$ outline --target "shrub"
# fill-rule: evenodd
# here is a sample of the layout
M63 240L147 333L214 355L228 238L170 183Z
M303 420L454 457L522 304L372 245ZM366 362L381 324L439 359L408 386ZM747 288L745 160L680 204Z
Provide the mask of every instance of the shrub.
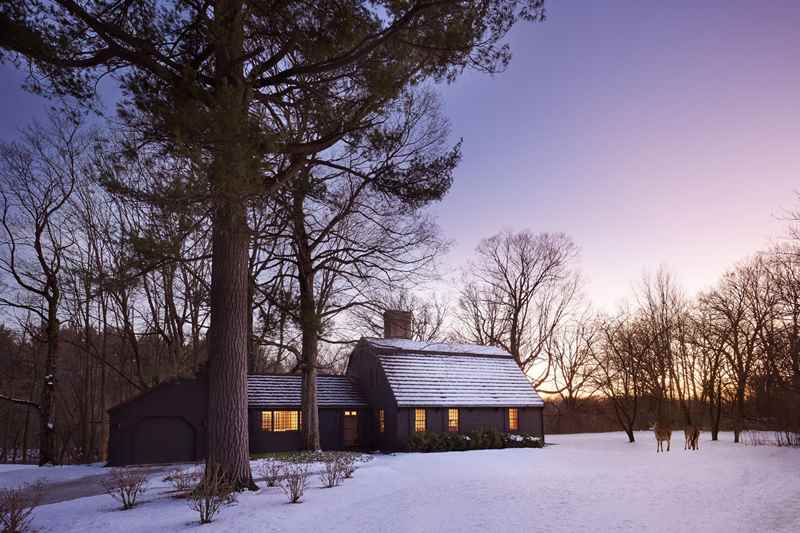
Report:
M775 441L777 446L796 447L800 447L800 431L782 430L784 431L775 431Z
M202 479L191 492L189 506L200 514L200 524L211 523L222 507L235 501L233 486L228 480L223 469L218 465L211 464L206 467Z
M194 488L196 484L200 481L202 473L191 469L173 469L165 479L167 481L171 483L175 491L182 493L186 493Z
M283 474L285 466L282 462L275 460L267 460L258 465L258 472L260 476L264 478L268 487L275 487Z
M514 448L541 448L543 445L541 438L537 436L523 433L516 434L506 434L506 446Z
M320 479L324 487L333 488L339 484L343 475L342 468L342 461L337 457L331 457L325 461L323 470L320 474Z
M544 446L541 438L535 435L521 433L505 434L491 428L485 428L472 431L468 434L452 433L439 433L425 432L415 433L408 439L408 450L418 452L459 451L474 449L496 449L510 447L540 448Z
M33 510L40 504L44 489L44 485L39 482L33 485L25 485L16 488L0 489L0 529L4 533L26 533L34 531L31 524Z
M309 474L307 465L303 464L295 464L286 468L284 476L280 483L281 488L287 496L290 503L301 503L304 493L305 488L307 487Z
M338 459L341 465L341 472L344 478L350 479L354 473L356 469L355 463L356 461L354 456L348 455L341 455Z
M132 508L136 505L138 496L146 491L147 475L144 470L132 468L114 468L108 477L104 479L100 482L107 494L117 501L122 504L123 510L127 510Z

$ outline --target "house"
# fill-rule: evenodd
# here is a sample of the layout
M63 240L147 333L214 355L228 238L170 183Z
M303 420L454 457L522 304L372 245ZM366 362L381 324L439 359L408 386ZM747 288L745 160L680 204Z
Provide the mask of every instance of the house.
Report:
M414 432L466 432L481 428L492 428L504 432L520 432L538 435L543 439L543 402L510 354L498 348L477 345L423 342L410 340L411 314L406 312L387 311L384 316L384 338L363 338L354 347L344 376L320 375L317 380L321 447L327 450L356 449L404 450ZM196 379L171 381L110 409L109 465L173 462L201 460L205 455L207 395L205 380L202 375ZM302 377L297 375L249 375L248 380L249 442L251 453L301 449L302 416L300 412Z

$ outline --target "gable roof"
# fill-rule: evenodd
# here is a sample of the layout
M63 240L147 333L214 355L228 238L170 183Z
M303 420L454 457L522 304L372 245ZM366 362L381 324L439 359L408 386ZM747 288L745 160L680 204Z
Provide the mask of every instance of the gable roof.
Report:
M372 348L383 369L398 405L402 407L424 406L501 407L543 406L542 400L510 354L498 348L475 345L435 343L424 343L402 339L365 339L368 346Z
M247 387L248 391L248 407L297 407L301 406L302 388L302 375L257 375L248 375ZM318 407L367 407L366 402L352 379L348 376L318 375L317 380Z
M387 339L381 338L366 338L365 341L373 348L381 351L394 350L409 352L448 354L476 355L512 358L512 355L503 349L496 347L470 344L417 341L408 339L394 338Z

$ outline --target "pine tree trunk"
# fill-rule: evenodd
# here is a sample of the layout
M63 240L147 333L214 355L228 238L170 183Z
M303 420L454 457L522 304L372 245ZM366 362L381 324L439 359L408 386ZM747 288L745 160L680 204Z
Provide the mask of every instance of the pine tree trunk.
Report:
M208 411L208 465L219 465L239 490L255 487L252 478L249 461L247 402L247 332L248 236L244 207L223 203L217 207L214 220L212 252L213 256L210 299L211 309L211 321L209 334Z
M208 447L207 464L219 467L237 490L258 489L252 479L249 461L247 396L248 334L249 233L246 214L248 187L254 171L249 149L247 94L243 71L243 0L220 0L214 6L214 16L217 33L215 40L215 81L213 126L214 158L210 172L214 209L212 240L212 269L210 297L210 327L208 337L209 360L208 383Z

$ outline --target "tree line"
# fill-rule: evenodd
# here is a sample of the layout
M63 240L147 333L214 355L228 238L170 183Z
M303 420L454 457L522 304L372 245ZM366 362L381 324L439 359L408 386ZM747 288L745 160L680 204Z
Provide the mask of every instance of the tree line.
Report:
M482 241L459 296L456 337L473 342L500 346L510 352L540 391L551 395L550 409L563 418L593 416L596 424L572 429L598 429L597 416L609 415L633 442L635 429L651 427L653 423L708 426L715 441L724 420L738 443L745 428L780 430L800 435L800 249L795 236L787 242L740 262L723 275L714 287L689 298L665 269L643 279L631 301L614 313L593 313L580 294L580 277L574 267L575 246L567 236L559 234L505 233Z

